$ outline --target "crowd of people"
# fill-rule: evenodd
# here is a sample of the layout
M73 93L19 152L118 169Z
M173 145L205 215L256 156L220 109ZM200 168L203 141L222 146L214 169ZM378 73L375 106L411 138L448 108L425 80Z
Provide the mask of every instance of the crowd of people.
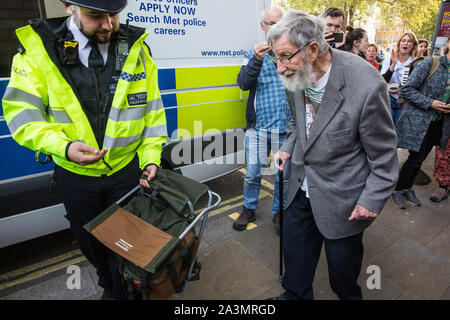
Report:
M449 170L449 150L445 147L448 136L448 120L444 121L444 114L448 112L446 91L447 81L445 70L447 66L446 57L442 58L438 73L432 78L427 77L417 82L418 72L422 76L430 73L426 66L431 68L431 61L429 43L426 39L418 39L413 32L405 32L399 39L389 55L382 55L383 60L379 60L378 46L369 43L367 33L364 29L348 27L344 33L344 13L340 8L330 7L320 15L324 22L324 38L331 48L349 52L359 56L374 66L386 81L391 115L399 137L398 147L410 150L410 155L401 170L400 181L391 198L395 206L405 209L405 199L414 206L420 205L420 201L416 198L412 186L418 173L425 174L420 169L422 163L435 145L435 169L433 175L440 187L430 197L431 201L439 202L448 198ZM273 52L267 42L262 42L249 51L238 78L238 83L241 89L246 90L251 89L247 107L248 129L245 142L247 159L249 161L249 154L256 154L256 150L264 150L260 157L265 159L268 145L261 149L256 143L248 144L249 136L259 131L253 128L256 124L266 132L274 131L264 124L268 120L257 114L270 109L272 115L276 114L280 121L270 121L271 125L276 127L280 136L278 148L283 144L286 131L286 119L288 115L283 90L277 77L273 74L277 66L269 67L274 61ZM253 184L256 191L250 198L255 199L259 192L261 174L256 174L264 164L264 159L257 160L259 167L248 165L244 186L244 205L242 215L234 224L235 229L244 230L247 223L255 220L256 206L248 201L249 185ZM276 7L271 7L263 13L261 27L267 35L269 29L283 16L283 9ZM421 152L420 160L411 153L418 152L431 124L437 123L439 137L432 141L427 150ZM277 89L271 89L270 95L277 100L269 106L259 107L260 102L254 100L255 95L261 99L268 92L267 83L276 83ZM274 200L273 215L277 234L279 233L278 202ZM425 89L431 81L435 85L437 80L440 90L432 93ZM434 112L441 113L437 120L428 119ZM424 59L422 66L413 74L414 67ZM252 71L251 84L244 82ZM247 150L249 145L254 145L255 151ZM271 141L270 134L264 141ZM411 171L407 179L403 175ZM278 107L279 103L284 103L284 107ZM404 114L399 124L398 123L403 112ZM273 76L274 81L268 81ZM413 146L412 141L418 141ZM272 76L268 73L272 69ZM416 169L409 169L411 165ZM404 178L410 182L403 182ZM429 99L434 99L431 104ZM415 99L421 99L419 103ZM259 137L254 140L260 141ZM277 194L275 189L274 198Z

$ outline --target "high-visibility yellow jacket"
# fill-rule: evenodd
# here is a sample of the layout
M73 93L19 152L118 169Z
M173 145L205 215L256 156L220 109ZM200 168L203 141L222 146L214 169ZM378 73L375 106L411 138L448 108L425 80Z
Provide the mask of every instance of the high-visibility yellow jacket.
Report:
M29 25L15 31L25 51L14 56L10 81L3 98L4 115L13 138L20 144L26 147L52 156L56 164L74 173L91 176L111 175L125 166L138 154L141 169L151 162L159 166L163 143L167 140L166 117L158 86L157 69L144 42L148 32L144 33L132 46L122 69L113 100L106 129L103 147L109 149L104 159L114 170L110 170L101 160L93 165L81 166L66 159L65 150L68 143L72 141L81 141L98 149L98 144L88 120L74 92L48 54L41 38ZM139 96L139 102L143 99L143 104L135 105L135 98L132 106L129 105L128 95Z

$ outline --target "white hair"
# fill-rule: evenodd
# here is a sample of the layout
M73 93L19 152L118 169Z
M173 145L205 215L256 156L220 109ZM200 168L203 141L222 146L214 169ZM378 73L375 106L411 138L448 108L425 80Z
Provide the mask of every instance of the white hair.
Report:
M320 55L329 51L329 46L324 37L325 24L323 19L299 10L289 10L286 14L279 22L270 28L267 37L268 42L272 43L285 34L288 34L290 42L296 47L300 48L311 42L317 42L318 44Z

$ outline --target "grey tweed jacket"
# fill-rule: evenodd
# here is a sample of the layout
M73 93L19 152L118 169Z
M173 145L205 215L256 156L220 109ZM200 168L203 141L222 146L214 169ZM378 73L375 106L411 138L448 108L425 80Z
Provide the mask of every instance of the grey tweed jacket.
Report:
M360 233L372 223L368 220L362 221L348 220L357 203L375 213L380 213L394 188L398 177L398 162L395 130L388 106L389 100L385 81L375 68L359 56L335 49L331 49L333 59L329 78L319 110L308 138L306 135L304 90L288 94L288 99L292 112L292 118L289 123L286 139L281 149L291 154L291 167L286 204L288 206L292 203L303 180L306 175L313 216L319 230L327 239L340 239Z
M401 90L401 95L405 98L405 103L403 109L396 126L399 147L418 152L432 120L436 113L431 107L433 100L440 100L446 90L448 74L447 61L446 55L441 58L439 67L430 79L426 80L432 65L432 57L428 57L414 68L405 85ZM450 135L450 114L445 114L442 131L441 144L441 148L445 149Z

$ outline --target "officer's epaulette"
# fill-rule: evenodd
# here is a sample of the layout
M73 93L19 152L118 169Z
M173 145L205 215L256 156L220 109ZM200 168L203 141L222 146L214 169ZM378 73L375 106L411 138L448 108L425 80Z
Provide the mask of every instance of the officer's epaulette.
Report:
M25 49L23 45L22 45L20 41L19 40L18 48L19 49L17 49L20 54L24 54L25 53Z

